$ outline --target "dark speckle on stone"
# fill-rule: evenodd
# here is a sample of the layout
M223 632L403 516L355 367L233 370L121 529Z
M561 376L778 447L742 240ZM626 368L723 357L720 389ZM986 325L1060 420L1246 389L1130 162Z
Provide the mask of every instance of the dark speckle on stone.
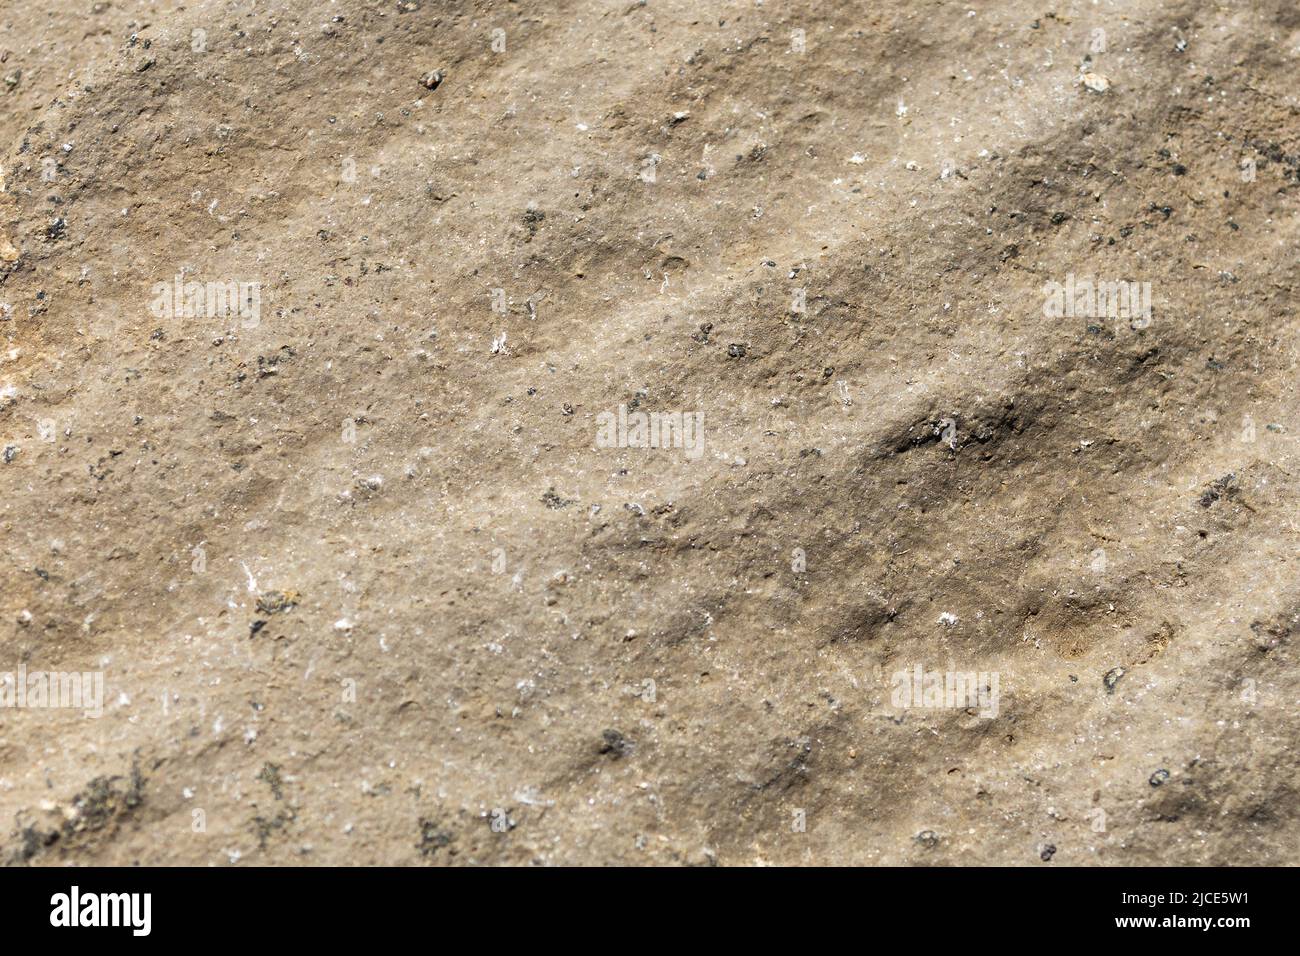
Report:
M527 208L522 217L522 221L527 231L529 241L533 238L541 224L545 221L546 215L544 211L534 208Z
M281 766L266 762L255 778L266 783L276 800L283 800L282 779L280 773Z
M1116 666L1110 670L1104 675L1103 680L1104 685L1108 693L1113 693L1115 686L1125 673L1125 668L1121 666Z
M1200 507L1208 508L1223 497L1233 497L1237 492L1235 473L1229 473L1211 483L1202 493L1199 498Z
M552 487L542 495L540 500L549 508L558 510L574 503L573 500L562 498Z
M607 729L602 732L602 742L599 752L604 755L608 755L614 759L618 759L630 753L632 746L632 742L616 729Z
M419 822L420 834L420 843L416 846L422 856L432 857L441 849L448 847L454 840L454 834L440 826L438 822L427 818L421 818Z

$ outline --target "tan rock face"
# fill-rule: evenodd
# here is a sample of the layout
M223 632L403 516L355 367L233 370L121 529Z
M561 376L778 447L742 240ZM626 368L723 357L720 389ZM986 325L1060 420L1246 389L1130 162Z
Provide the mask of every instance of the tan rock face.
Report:
M1257 39L1300 30L1291 3L1077 5L1054 16L1020 0L966 6L698 3L384 3L22 3L0 28L5 189L0 198L0 676L0 810L4 859L32 863L851 863L1069 865L1296 863L1296 625L1296 200L1300 161L1292 52Z

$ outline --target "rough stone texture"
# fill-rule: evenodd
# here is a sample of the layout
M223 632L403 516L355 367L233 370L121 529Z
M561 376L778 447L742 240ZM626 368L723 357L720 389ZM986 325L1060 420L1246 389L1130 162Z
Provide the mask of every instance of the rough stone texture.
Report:
M0 855L12 863L1228 864L1298 862L1296 448L1300 11L1293 2L816 2L111 2L14 0L0 16L0 143L0 335L0 535L0 671L104 671L104 711L6 709L0 727ZM1074 276L1151 282L1151 321L1044 315L1045 284ZM997 673L999 712L896 707L890 675L915 668ZM597 447L598 415L619 408L703 413L704 450ZM260 317L158 317L153 287L181 273L191 282L260 282Z

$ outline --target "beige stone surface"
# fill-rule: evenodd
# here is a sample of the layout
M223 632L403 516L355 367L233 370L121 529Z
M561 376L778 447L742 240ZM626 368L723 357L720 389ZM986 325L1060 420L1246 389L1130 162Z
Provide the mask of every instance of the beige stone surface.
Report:
M0 673L100 673L103 712L19 705L0 712L0 857L12 864L785 864L1104 865L1297 863L1297 341L1300 13L1290 0L1096 2L519 2L15 0L0 11L0 391ZM1051 289L1082 281L1150 283L1150 315L1050 314ZM702 422L692 447L604 447L600 429L623 408ZM998 683L994 707L899 702L895 675L916 670Z

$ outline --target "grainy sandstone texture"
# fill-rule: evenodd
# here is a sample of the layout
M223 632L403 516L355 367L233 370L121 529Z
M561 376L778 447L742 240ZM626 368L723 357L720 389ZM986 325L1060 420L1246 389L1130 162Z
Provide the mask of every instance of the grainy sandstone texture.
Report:
M632 2L14 0L0 9L0 438L0 672L101 672L103 716L31 705L0 711L0 854L15 864L908 864L1121 865L1297 863L1297 439L1300 9L1290 0ZM1071 279L1150 283L1150 315L1052 315L1046 290ZM702 445L689 448L603 447L600 423L620 411L700 415ZM895 673L996 677L997 710L899 705ZM166 290L181 283L247 283L257 309L172 308Z

